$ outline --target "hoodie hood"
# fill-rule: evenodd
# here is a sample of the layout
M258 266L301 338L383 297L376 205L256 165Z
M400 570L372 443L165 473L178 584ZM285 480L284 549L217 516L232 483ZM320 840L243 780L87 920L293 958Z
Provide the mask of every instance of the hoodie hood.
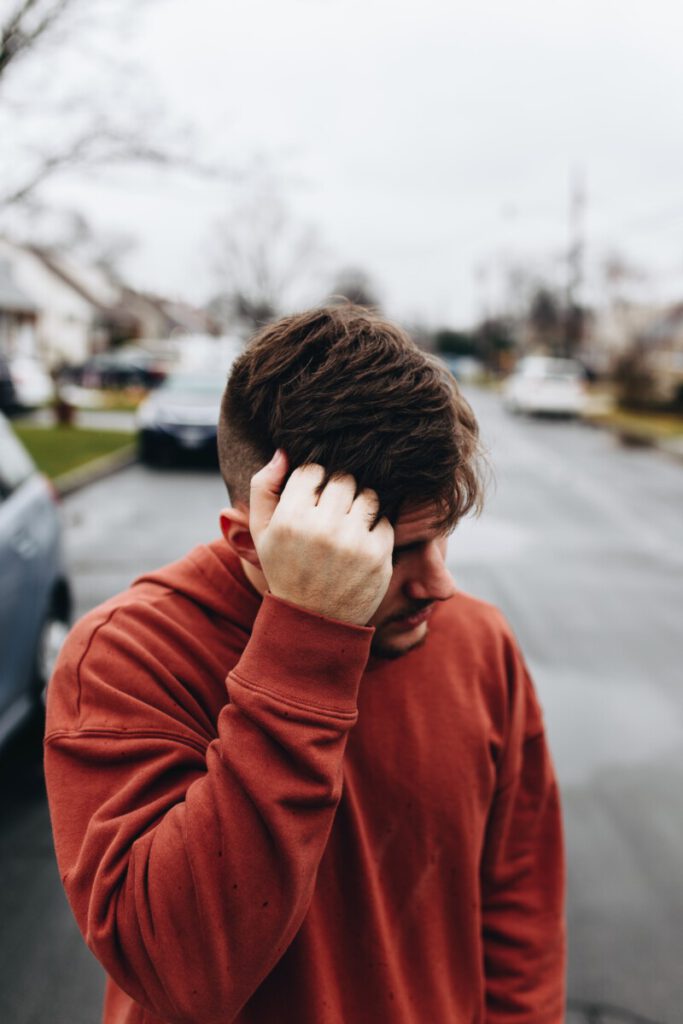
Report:
M250 633L263 599L247 580L239 559L222 538L205 545L198 545L180 560L137 578L132 586L151 584L172 590L220 617L228 617L232 623L237 623Z

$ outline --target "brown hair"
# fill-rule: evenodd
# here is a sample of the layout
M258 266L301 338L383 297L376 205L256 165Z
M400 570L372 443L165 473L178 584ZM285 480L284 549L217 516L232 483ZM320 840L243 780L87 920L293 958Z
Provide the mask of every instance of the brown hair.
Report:
M378 492L382 511L394 522L403 507L435 504L440 511L435 521L445 529L453 527L464 514L481 508L483 489L479 466L478 427L473 413L450 374L439 361L421 351L403 330L364 308L348 305L316 309L281 319L258 332L234 364L223 397L218 432L218 446L221 471L232 501L248 502L250 478L280 447L286 451L291 469L310 463L322 464L330 476L341 472L353 474L359 489L370 487Z

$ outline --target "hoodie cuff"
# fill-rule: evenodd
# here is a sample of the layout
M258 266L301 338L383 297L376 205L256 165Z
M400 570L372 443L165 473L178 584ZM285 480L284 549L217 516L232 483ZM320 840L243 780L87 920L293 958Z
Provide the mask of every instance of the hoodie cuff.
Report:
M238 677L258 688L263 688L290 701L316 705L334 712L355 712L358 688L369 656L374 627L358 626L322 616L267 593L256 617L251 636L234 671Z

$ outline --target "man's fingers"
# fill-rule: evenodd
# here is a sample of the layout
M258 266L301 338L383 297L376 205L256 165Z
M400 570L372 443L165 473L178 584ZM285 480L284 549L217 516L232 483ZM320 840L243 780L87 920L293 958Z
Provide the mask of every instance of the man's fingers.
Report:
M303 511L316 505L318 498L317 491L325 476L325 472L322 466L311 463L296 468L292 473L281 495L280 504L283 511L292 512L296 510Z
M378 540L384 543L388 551L392 551L394 543L394 530L388 518L384 515L376 524L373 528L373 533Z
M252 477L250 491L249 520L252 537L258 536L267 526L279 502L283 484L288 470L288 462L285 452L279 448L268 463Z
M353 503L350 513L361 517L372 526L374 525L380 508L380 502L377 494L373 489L366 488L358 494Z
M318 499L318 508L334 513L345 515L351 510L354 500L356 486L354 478L349 475L331 477Z

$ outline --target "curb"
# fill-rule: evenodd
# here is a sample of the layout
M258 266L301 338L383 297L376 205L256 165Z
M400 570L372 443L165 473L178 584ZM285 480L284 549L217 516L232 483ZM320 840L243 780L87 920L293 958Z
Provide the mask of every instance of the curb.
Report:
M134 464L138 459L135 444L129 444L114 452L91 461L54 479L53 484L61 498L67 497L92 483L109 476Z

